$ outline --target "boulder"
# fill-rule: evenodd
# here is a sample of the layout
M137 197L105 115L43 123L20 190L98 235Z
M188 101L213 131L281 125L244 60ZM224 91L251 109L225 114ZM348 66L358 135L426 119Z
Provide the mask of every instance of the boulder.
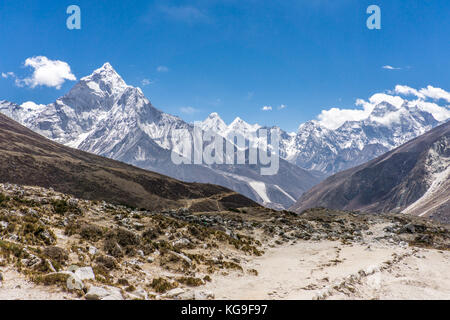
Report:
M66 284L68 289L73 290L83 290L85 287L83 281L79 278L73 273L70 272Z
M123 300L123 297L120 289L112 287L100 287L92 286L88 291L85 296L85 299L90 300Z
M75 270L74 274L81 280L83 281L86 280L95 280L95 275L92 268L90 267L83 267Z

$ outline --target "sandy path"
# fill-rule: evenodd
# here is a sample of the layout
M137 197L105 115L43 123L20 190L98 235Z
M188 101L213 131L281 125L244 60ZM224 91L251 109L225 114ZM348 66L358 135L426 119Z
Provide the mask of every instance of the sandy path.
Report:
M10 268L4 269L1 272L4 278L3 282L0 282L0 300L56 300L73 299L76 298L68 293L63 292L53 287L49 287L37 285L25 278L25 276Z
M322 241L316 242L307 241L267 250L265 255L252 259L245 264L244 270L257 269L258 276L245 273L217 277L205 287L216 294L216 299L311 299L315 298L340 299L394 299L398 298L437 299L450 299L450 252L439 252L435 250L429 250L395 247L387 245L343 245L339 242Z

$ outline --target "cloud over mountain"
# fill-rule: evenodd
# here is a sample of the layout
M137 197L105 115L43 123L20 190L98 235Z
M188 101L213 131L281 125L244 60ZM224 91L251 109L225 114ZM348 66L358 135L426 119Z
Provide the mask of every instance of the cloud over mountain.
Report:
M384 93L377 93L371 96L368 101L361 99L356 99L355 106L360 108L348 109L343 109L335 107L327 110L322 110L318 117L319 123L329 129L335 130L348 121L358 121L366 119L369 117L376 105L384 101L389 103L398 109L406 102L408 102L407 96L414 96L418 98L414 103L421 106L433 115L437 121L442 121L450 117L450 112L447 107L436 104L437 100L444 100L450 102L450 93L440 88L436 88L429 85L425 88L419 90L403 85L397 85L393 91L389 91L390 94ZM434 100L432 102L426 100Z

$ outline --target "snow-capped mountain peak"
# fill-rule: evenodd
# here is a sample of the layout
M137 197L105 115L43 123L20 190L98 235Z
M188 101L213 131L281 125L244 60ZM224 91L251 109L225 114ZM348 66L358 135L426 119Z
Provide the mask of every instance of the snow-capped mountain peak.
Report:
M108 62L101 67L97 69L90 75L82 78L78 84L78 88L88 89L90 92L100 96L106 97L111 96L118 97L129 87L121 77ZM79 90L75 90L74 94L79 94ZM78 89L76 85L73 89Z
M252 132L253 132L257 130L262 127L261 126L257 124L252 125L246 122L239 117L236 117L230 124L228 127L228 131L237 131L241 133Z
M389 113L395 112L399 109L393 105L388 102L387 102L384 101L375 106L375 107L372 111L370 115L370 116L379 117L383 117L387 115Z
M201 123L201 128L206 131L211 130L220 134L222 134L226 131L227 127L226 123L222 120L218 113L214 112L213 112L202 122Z

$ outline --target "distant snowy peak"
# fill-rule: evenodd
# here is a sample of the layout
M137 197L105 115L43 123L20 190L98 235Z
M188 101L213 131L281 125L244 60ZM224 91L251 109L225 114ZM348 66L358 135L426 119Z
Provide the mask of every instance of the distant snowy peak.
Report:
M218 113L214 112L209 115L204 121L200 123L201 128L205 131L211 130L220 134L225 132L227 128L228 128L226 124L221 118Z
M397 107L388 102L386 102L384 101L375 106L375 107L370 114L370 116L377 117L385 117L387 114L398 111L400 108Z
M237 135L241 135L245 137L245 138L249 138L251 134L255 133L258 129L263 128L257 124L250 124L241 119L242 118L237 117L228 125L222 120L218 113L213 112L203 121L199 123L201 128L206 131L211 130L215 132L224 137L227 137Z
M280 156L285 159L307 170L319 170L326 174L331 174L360 164L376 157L430 130L450 118L450 112L447 106L441 106L419 100L411 101L383 94L376 94L369 99L371 106L367 108L365 115L358 120L348 120L335 129L328 128L321 121L315 120L307 121L299 126L297 133L290 134L276 127L269 128L276 129L280 135ZM252 134L262 127L257 124L250 124L238 117L227 126L217 113L212 113L202 124L202 128L214 131L229 139L236 135L242 135L251 141L253 145L258 142L257 138L252 140Z
M258 130L261 126L257 124L252 125L246 122L237 116L233 121L228 127L228 131L234 131L243 133L250 132L254 132Z

